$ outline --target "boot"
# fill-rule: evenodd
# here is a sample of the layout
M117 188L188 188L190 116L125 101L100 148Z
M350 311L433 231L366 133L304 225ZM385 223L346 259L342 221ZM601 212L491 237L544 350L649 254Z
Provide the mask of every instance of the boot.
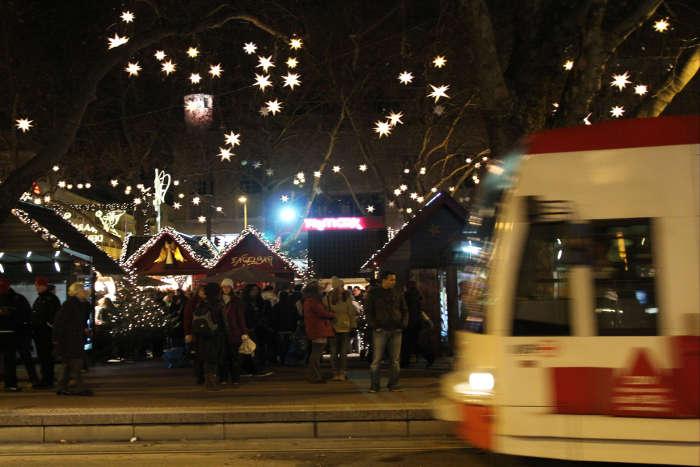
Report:
M205 384L206 389L210 391L218 391L223 389L219 383L218 384L217 378L215 374L207 374L205 378L206 379Z

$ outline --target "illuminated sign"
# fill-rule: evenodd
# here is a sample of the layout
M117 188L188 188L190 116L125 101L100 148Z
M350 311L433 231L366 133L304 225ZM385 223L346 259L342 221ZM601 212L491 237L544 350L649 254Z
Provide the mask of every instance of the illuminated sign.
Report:
M231 258L231 261L233 268L237 268L249 266L267 266L272 267L273 263L273 256L253 256L245 253L239 256L235 256Z
M383 224L380 217L338 217L336 218L305 218L303 224L302 231L346 230L361 230L382 228Z

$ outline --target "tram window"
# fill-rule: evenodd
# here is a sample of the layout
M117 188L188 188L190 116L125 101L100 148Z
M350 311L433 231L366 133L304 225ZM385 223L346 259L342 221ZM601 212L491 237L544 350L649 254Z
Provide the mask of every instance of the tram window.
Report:
M655 290L655 270L653 266L652 245L650 234L650 223L648 219L640 220L610 220L595 222L593 226L592 246L596 301L595 316L599 335L654 335L658 333L657 323L659 309L656 301Z
M515 301L513 328L513 336L537 336L570 335L569 291L568 274L569 267L566 262L567 248L569 242L566 236L567 227L564 223L548 223L544 224L532 224L530 230L522 258Z

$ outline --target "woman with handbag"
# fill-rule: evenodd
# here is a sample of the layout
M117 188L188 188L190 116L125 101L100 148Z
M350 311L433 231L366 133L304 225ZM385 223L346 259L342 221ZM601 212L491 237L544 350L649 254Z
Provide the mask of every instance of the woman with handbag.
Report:
M357 328L357 310L353 303L352 295L345 288L342 280L334 276L331 280L332 290L326 295L325 302L327 309L335 315L332 321L332 325L335 333L334 337L329 338L329 343L331 355L331 364L334 374L332 381L343 381L347 380L347 357L349 346L351 331Z

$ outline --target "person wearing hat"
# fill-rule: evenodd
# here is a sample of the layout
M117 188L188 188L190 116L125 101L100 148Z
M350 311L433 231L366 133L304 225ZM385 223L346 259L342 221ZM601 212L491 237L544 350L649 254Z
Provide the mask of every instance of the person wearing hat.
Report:
M60 301L52 291L50 291L47 279L38 276L35 280L35 287L38 295L32 306L32 319L31 319L33 335L41 368L41 379L37 387L40 388L51 388L54 384L54 368L53 349L52 328L55 316L61 307Z
M64 369L57 392L58 395L82 395L89 396L93 394L91 390L85 387L82 378L81 372L83 365L84 343L86 333L87 309L86 304L88 296L88 292L80 282L74 282L69 286L68 293L69 297L57 313L53 325L53 338L57 352L63 363Z
M16 354L17 348L16 339L17 329L21 325L21 321L17 307L17 302L16 293L12 290L10 281L5 276L0 276L0 351L3 355L3 364L4 386L5 391L17 391L21 390L17 384L16 361Z

